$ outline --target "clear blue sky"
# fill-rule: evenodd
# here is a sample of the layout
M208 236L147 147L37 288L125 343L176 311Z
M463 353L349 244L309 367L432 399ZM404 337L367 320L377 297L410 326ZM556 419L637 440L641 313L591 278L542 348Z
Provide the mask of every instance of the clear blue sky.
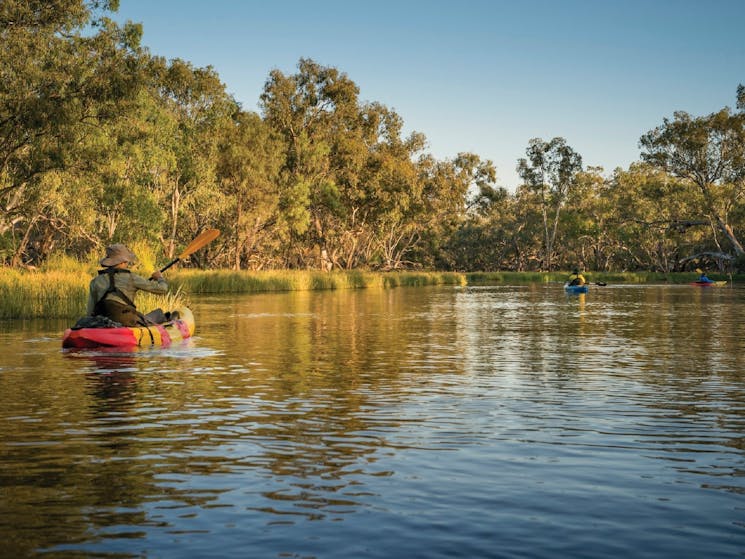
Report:
M499 185L513 190L519 181L514 170L530 139L561 136L582 156L585 166L602 166L607 174L639 159L638 139L679 109L700 116L734 105L737 85L745 82L745 0L378 0L374 2L347 0L122 0L115 20L143 23L143 43L156 55L187 60L199 67L211 65L244 109L258 111L258 99L271 69L294 74L300 57L342 70L359 86L361 101L377 101L396 111L404 120L406 133L416 130L428 138L428 151L439 159L448 159L465 150L495 162Z

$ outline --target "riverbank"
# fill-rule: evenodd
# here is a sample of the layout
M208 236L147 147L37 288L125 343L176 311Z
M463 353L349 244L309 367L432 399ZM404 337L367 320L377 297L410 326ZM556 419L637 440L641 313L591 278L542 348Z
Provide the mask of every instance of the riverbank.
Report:
M694 272L684 272L667 274L656 272L585 272L582 273L590 284L598 283L617 284L687 284L698 279L698 274ZM570 271L559 271L555 272L473 272L464 274L467 283L471 285L475 284L512 283L551 283L556 282L563 283L569 275ZM745 282L745 275L741 274L735 275L710 273L709 278L715 281L723 280L729 283L740 283Z
M170 292L167 296L157 296L143 292L138 294L137 305L140 309L162 308L167 309L188 303L190 295L213 293L254 293L319 290L375 288L383 289L407 286L446 285L466 285L465 274L446 272L408 272L380 273L357 271L339 271L328 273L317 271L291 270L254 272L225 270L187 270L171 270L167 274ZM0 319L35 318L67 318L74 319L84 315L90 279L96 274L95 270L83 266L78 270L30 270L0 269Z
M569 272L480 272L472 273L415 271L399 272L336 271L328 273L318 271L296 270L262 271L258 272L223 270L196 270L184 269L169 271L167 275L171 291L169 295L160 297L144 293L138 295L137 307L145 309L160 307L166 309L187 303L190 296L209 293L253 293L316 290L388 288L411 286L444 285L474 285L544 283L563 283ZM76 318L84 314L89 282L96 270L81 265L80 269L48 270L27 270L0 269L0 319L35 318ZM631 283L635 284L654 283L685 284L697 279L695 273L664 274L652 273L589 273L585 274L590 283ZM745 281L743 276L728 276L712 274L711 279L738 283Z

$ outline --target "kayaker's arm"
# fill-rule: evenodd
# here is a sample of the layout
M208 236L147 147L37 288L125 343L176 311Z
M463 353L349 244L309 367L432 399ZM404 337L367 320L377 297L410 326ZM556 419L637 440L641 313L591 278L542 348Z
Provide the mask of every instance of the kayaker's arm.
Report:
M156 294L164 294L168 292L168 286L167 282L159 272L155 272L154 272L150 279L146 279L139 276L133 275L134 285L136 289ZM161 277L156 279L156 273Z

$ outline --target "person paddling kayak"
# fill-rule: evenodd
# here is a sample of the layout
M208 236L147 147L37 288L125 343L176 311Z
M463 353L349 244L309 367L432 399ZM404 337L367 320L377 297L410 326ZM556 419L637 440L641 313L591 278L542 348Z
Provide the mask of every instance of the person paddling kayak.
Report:
M697 268L696 271L699 275L697 282L702 283L713 283L713 280L710 280L706 274L706 273L701 270L701 269Z
M581 286L586 284L586 278L581 274L577 268L575 268L572 273L569 277L567 281L569 286Z
M156 294L165 294L168 290L168 285L161 272L156 270L148 280L132 272L127 268L138 259L124 244L117 243L106 247L106 256L99 262L104 268L98 271L98 275L90 282L87 309L88 316L104 316L124 326L132 326L143 325L150 323L161 322L158 317L145 316L137 310L134 302L137 291L144 291Z

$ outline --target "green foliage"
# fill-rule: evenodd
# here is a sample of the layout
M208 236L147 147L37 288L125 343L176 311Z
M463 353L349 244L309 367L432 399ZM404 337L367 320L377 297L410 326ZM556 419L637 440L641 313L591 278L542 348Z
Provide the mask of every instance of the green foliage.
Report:
M92 277L95 273L97 268L93 262L87 264L74 257L62 252L55 252L50 255L39 269L40 272L47 273L78 274Z
M404 118L378 102L360 102L358 85L341 70L301 57L294 73L270 72L259 100L261 115L245 110L229 95L213 67L200 68L178 58L168 61L140 48L141 25L128 23L119 27L106 16L119 5L116 0L5 0L0 3L0 237L0 265L69 269L65 255L94 267L107 243L124 242L140 251L144 275L173 256L204 228L220 228L220 238L195 254L182 267L264 271L283 269L323 271L304 279L273 277L268 283L278 289L303 283L335 289L346 281L326 271L361 270L355 281L367 283L363 270L541 271L580 265L594 270L683 271L696 260L724 269L743 267L738 236L745 226L745 89L738 87L737 112L724 109L702 118L679 113L641 138L645 165L635 164L604 178L601 169L582 170L582 158L561 138L531 140L517 168L523 181L512 194L496 186L497 174L492 162L470 152L442 161L425 152L427 139L420 131L404 136ZM215 280L229 289L256 281L240 276ZM389 282L410 281L396 274Z
M664 119L663 124L641 137L640 144L644 149L642 156L643 160L675 176L686 180L699 189L703 200L702 206L707 216L731 245L736 255L745 255L745 250L727 220L729 206L741 200L745 191L745 113L732 114L728 107L717 112L703 117L694 117L684 112L676 112L672 120ZM725 186L731 195L723 196L719 190Z
M557 137L546 143L540 138L532 138L526 151L527 158L523 158L518 161L518 173L525 182L526 187L538 196L543 220L544 248L543 267L550 271L553 265L555 244L559 230L561 212L576 183L577 174L582 170L582 157L569 146L563 138Z

